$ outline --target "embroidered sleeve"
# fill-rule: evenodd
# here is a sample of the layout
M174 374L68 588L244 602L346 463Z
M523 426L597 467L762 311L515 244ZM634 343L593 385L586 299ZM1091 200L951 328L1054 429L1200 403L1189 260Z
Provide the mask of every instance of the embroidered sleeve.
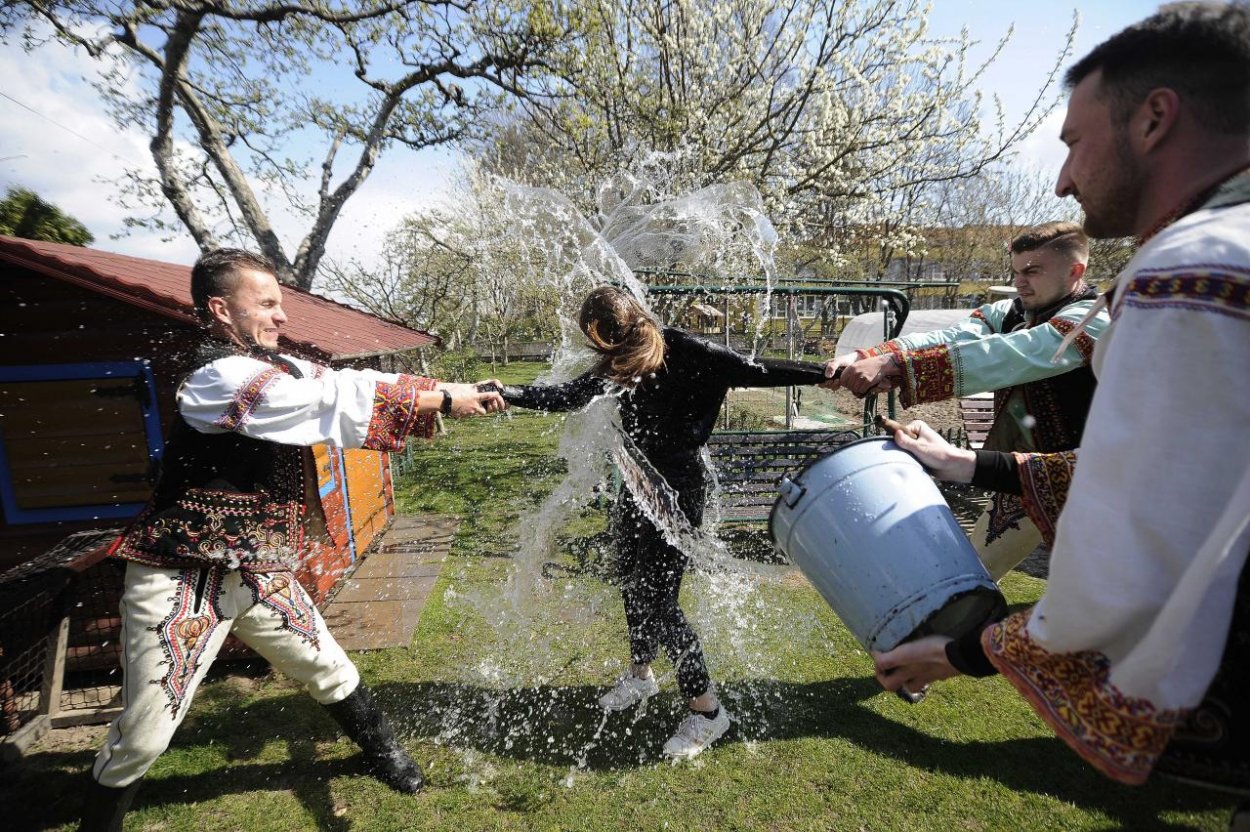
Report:
M236 432L265 441L304 446L324 443L335 447L387 449L402 447L402 439L411 433L429 435L433 421L416 415L416 392L434 388L435 380L366 370L336 370L309 364L300 367L305 376L300 379L269 363L246 356L233 356L212 362L194 372L178 390L178 411L190 426L205 433Z
M248 421L255 409L259 404L265 391L284 374L279 368L261 364L261 368L237 387L222 413L212 423L226 431L235 431Z
M959 345L978 342L996 334L996 327L1011 304L1009 300L980 306L966 318L945 329L913 333L856 351L859 359L892 353L903 372L900 400L905 408L915 404L942 400L960 394L957 369L951 352Z
M856 350L856 356L857 360L882 355L892 351L891 346L896 343L891 341L882 343L872 347Z
M945 344L938 344L933 346L910 350L894 349L896 362L902 367L902 380L900 399L903 407L908 408L920 403L939 401L950 398L956 394L955 371L951 356L951 349Z
M1082 330L1076 337L1072 346L1079 354L1082 362L1086 365L1091 364L1095 343L1095 337L1087 330ZM1047 324L1054 327L1061 337L1065 337L1077 327L1077 323L1069 320L1056 317Z
M378 381L375 386L372 413L363 447L367 449L392 451L402 449L409 434L429 438L434 434L434 413L418 414L419 392L435 389L436 383L433 379L408 375L400 375L395 383Z
M1099 313L1070 347L1055 361L1055 355L1065 332L1070 331L1092 305L1092 300L1069 305L1046 324L1000 333L987 331L978 338L945 341L941 344L922 347L908 346L902 401L905 407L946 397L954 397L999 390L1053 377L1090 364L1095 343L1110 320L1105 312Z
M1183 309L1225 316L1246 322L1250 320L1250 270L1233 265L1195 264L1170 269L1165 271L1144 270L1133 278L1123 293L1124 304L1144 310Z
M1021 497L1025 512L1041 533L1047 546L1053 545L1056 523L1066 500L1075 466L1077 454L1074 450L1055 453L1014 453L1022 489Z
M1131 785L1143 783L1177 727L1185 720L1185 710L1158 710L1147 701L1123 695L1109 680L1110 663L1104 655L1095 651L1059 654L1049 652L1031 639L1026 625L1033 611L1025 609L986 629L981 638L988 660L1022 694L1047 725L1079 755L1109 778Z

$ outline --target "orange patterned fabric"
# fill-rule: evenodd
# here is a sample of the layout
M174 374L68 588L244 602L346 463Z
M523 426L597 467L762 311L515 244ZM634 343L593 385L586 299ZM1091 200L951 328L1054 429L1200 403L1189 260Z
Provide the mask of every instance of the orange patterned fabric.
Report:
M434 390L437 382L433 379L409 375L400 375L398 383L392 384L380 381L376 383L372 415L363 447L370 450L393 451L402 449L408 435L415 435L425 438L432 437L434 429L434 414L418 414L419 392Z
M856 359L861 360L865 358L877 356L889 353L897 354L898 350L898 346L893 342L884 342L872 347L860 349L856 351Z
M1023 490L1021 500L1025 512L1041 533L1047 546L1053 545L1057 520L1065 502L1071 484L1076 458L1074 450L1055 453L1014 453Z
M1104 654L1093 651L1065 654L1052 654L1032 640L1026 627L1033 610L1021 611L986 629L981 636L986 656L1000 673L1022 694L1047 725L1078 754L1105 775L1121 783L1136 785L1144 782L1178 726L1185 721L1187 710L1158 710L1146 700L1124 696L1109 682L1110 662Z

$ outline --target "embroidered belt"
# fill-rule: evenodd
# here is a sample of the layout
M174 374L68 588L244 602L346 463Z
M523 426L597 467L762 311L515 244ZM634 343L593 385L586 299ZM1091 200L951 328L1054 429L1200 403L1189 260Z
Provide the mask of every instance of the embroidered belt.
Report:
M145 516L130 529L116 553L117 557L161 568L207 565L250 572L267 572L291 569L301 546L303 506L296 502L274 502L265 491L247 493L191 488L171 507Z

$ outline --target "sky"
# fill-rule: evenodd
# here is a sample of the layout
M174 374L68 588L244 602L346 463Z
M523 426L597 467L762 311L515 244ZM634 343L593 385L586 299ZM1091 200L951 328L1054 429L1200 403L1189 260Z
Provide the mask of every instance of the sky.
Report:
M95 64L84 55L64 47L49 46L28 55L17 42L0 42L0 193L15 185L29 188L83 222L96 238L95 248L189 265L197 255L196 246L184 231L167 240L151 232L119 237L125 212L110 199L117 186L110 184L127 166L153 169L143 133L119 129L105 114L88 79L94 76ZM1018 113L1041 85L1070 29L1075 3L1028 0L934 0L929 29L936 35L957 35L965 26L977 44L970 57L982 60L1014 23L1014 35L1002 56L988 69L981 87L987 96L998 93L1009 115ZM374 172L348 202L327 244L328 256L342 262L354 258L368 264L387 233L403 216L445 198L457 165L455 153L444 149L416 153L397 147L383 155ZM1081 22L1070 64L1102 40L1158 8L1154 0L1101 0L1081 4ZM1020 145L1018 159L1054 178L1063 159L1063 147L1057 137L1064 112L1060 105L1041 128ZM293 250L299 226L293 223L277 229Z

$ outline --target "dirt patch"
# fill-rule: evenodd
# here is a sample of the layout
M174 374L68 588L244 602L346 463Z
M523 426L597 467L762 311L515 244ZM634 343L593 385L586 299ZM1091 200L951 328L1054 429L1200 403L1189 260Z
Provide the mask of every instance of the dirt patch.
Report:
M65 727L51 730L33 745L28 753L38 753L59 752L66 753L97 749L102 744L107 732L107 724Z
M782 586L789 587L810 586L810 583L800 570L795 567L782 575L779 581Z
M908 409L897 409L896 418L905 424L916 419L921 419L940 432L963 428L963 422L958 402L953 400L920 404ZM838 391L833 398L838 413L854 420L861 419L863 412L863 401L844 391ZM888 412L885 397L879 397L877 403L877 412L883 415Z

